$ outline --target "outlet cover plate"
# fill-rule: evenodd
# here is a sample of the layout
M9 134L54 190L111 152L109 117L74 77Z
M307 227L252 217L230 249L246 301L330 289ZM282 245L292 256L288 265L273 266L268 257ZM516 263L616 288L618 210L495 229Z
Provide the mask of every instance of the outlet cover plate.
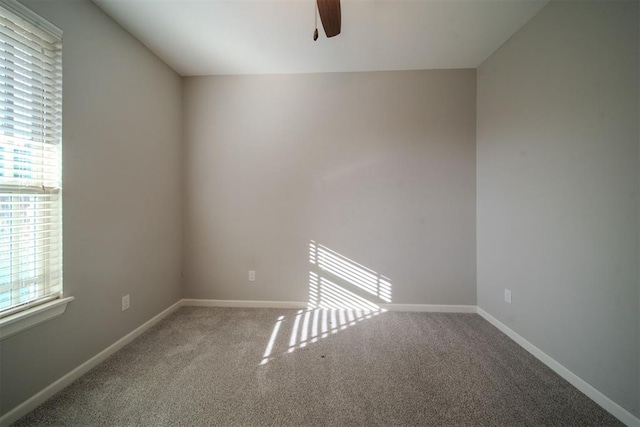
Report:
M512 301L511 292L509 289L505 289L504 292L504 300L509 304L511 304Z

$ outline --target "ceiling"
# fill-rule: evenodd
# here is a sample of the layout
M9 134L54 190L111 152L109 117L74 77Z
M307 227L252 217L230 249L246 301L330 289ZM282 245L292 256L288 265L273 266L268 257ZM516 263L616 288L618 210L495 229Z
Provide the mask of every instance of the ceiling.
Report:
M93 0L96 4L124 27L182 76L242 74L269 74L462 68L475 68L488 57L542 8L550 0L342 0L342 34L330 39L325 38L319 19L320 38L313 42L315 0Z

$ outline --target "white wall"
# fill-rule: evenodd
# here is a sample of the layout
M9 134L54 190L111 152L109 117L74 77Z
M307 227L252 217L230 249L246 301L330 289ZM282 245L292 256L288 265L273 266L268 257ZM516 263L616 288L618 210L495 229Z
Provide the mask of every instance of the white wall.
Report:
M390 72L185 78L184 83L184 125L185 157L184 242L185 298L307 301L309 284L309 244L311 239L390 279L393 303L475 304L475 70L450 70L444 71ZM257 270L257 282L247 282L247 271Z
M64 294L76 297L63 316L0 342L0 415L5 413L157 314L180 298L181 205L180 178L181 152L181 80L177 75L89 1L24 1L27 6L63 29L63 128ZM124 312L120 310L121 295L131 294L131 310Z
M639 396L639 299L638 262L639 258L638 103L638 3L613 1L553 1L478 68L477 175L478 305L636 416L640 415ZM504 288L512 289L513 304L506 304L503 299Z

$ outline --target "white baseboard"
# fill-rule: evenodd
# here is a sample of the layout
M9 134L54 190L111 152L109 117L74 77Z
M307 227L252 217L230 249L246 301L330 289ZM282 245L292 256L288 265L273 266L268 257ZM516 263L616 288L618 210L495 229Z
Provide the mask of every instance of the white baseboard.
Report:
M538 359L579 390L627 426L640 427L640 419L639 419L616 403L551 357L484 310L478 306L477 312L481 316Z
M379 304L380 307L388 311L401 312L424 312L447 313L477 313L477 306L473 305L443 305L421 304Z
M8 426L33 410L49 398L129 343L177 309L182 306L219 307L272 308L297 309L303 309L307 307L307 302L285 301L214 300L200 299L184 299L177 302L99 353L2 416L0 420L0 427ZM379 306L389 311L423 312L466 313L477 313L509 337L622 422L628 426L640 427L639 419L593 387L498 320L479 307L472 305L435 305L413 304L385 304Z
M216 307L260 308L307 309L308 303L300 301L266 301L244 300L223 300L201 299L182 299L183 306ZM383 309L388 311L409 312L431 312L454 313L477 313L477 306L473 305L438 305L416 304L377 304Z
M182 306L213 307L226 307L249 308L271 308L294 309L302 309L307 308L307 302L291 301L265 301L243 300L225 300L203 299L182 299Z
M52 396L66 387L78 378L102 362L156 324L161 320L182 306L182 300L172 305L105 349L48 386L33 396L17 406L8 412L0 418L0 426L2 427L10 425L39 406Z

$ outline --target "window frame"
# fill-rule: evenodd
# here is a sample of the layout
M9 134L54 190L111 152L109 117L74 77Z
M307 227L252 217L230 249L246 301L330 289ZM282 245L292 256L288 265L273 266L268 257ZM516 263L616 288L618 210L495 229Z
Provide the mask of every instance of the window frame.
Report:
M68 303L75 299L71 296L63 297L62 277L60 277L61 292L57 295L51 295L19 305L15 305L0 314L0 341L21 331L54 318L65 312ZM0 0L0 6L38 29L62 40L62 30L46 20L16 0ZM62 233L62 211L60 207L60 228L58 232ZM62 191L58 189L59 200L56 202L62 204ZM60 235L60 251L63 246L62 235ZM62 272L62 256L60 256L60 269ZM62 113L60 113L60 126L62 119ZM47 194L44 191L37 194ZM29 191L22 194L28 195ZM59 162L63 161L60 156ZM15 187L11 192L15 191Z

